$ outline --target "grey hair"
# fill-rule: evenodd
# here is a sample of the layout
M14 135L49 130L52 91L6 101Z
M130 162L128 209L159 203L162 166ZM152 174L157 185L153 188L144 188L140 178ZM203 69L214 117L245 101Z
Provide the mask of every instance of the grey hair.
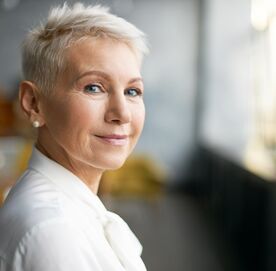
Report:
M34 82L44 93L49 93L53 88L58 76L65 68L64 54L65 50L75 43L87 37L106 37L127 43L134 51L137 55L140 61L148 51L145 34L132 24L117 16L110 13L108 8L99 5L93 6L85 6L79 2L70 7L65 2L63 5L52 8L49 13L47 21L29 32L24 40L22 48L22 67L24 79Z

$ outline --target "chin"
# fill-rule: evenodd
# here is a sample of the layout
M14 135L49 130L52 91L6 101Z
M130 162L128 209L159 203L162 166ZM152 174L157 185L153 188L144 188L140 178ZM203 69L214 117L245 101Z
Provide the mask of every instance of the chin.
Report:
M122 167L125 161L124 161L120 163L115 163L107 165L104 169L105 170L116 170Z
M112 159L110 158L107 160L101 162L103 163L99 163L98 168L100 168L105 171L106 170L114 170L118 169L123 166L124 162L125 164L126 159L120 159L116 158Z

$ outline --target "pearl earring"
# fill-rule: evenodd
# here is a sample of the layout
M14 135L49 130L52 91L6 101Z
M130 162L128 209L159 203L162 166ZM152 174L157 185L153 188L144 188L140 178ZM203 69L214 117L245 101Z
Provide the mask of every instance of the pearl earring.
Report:
M33 121L32 124L32 125L34 128L38 128L40 125L39 121L35 120L37 121Z

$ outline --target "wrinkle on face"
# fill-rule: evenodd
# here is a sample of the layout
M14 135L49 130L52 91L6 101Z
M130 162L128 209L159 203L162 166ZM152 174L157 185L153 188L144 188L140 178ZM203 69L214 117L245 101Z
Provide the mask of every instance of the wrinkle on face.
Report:
M38 138L39 145L47 152L49 156L81 178L85 183L89 183L91 187L96 187L103 170L118 168L123 164L133 149L141 133L144 123L145 111L142 97L131 97L124 91L130 87L144 88L140 72L140 64L132 50L124 43L106 39L100 39L94 40L90 37L66 50L66 57L67 67L65 72L60 75L52 95L42 100L42 109L46 124L40 128ZM99 140L98 135L119 134L128 134L127 144L123 146L115 146L104 141ZM102 93L92 94L83 89L83 85L90 81L104 85Z

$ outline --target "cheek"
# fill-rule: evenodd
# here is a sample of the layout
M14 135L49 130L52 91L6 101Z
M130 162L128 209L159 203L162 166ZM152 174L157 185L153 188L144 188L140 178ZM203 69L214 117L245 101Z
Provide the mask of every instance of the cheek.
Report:
M48 129L55 133L61 132L64 133L68 133L72 135L77 132L81 132L82 128L87 129L89 125L95 116L95 107L91 105L88 101L80 99L73 99L77 97L72 97L72 99L66 99L61 101L58 99L54 100L52 103L48 103L46 108L45 117L46 125Z
M144 125L145 117L145 109L144 104L142 104L134 110L132 119L133 125L133 127L137 136L139 136L142 131Z
M55 130L56 131L60 129L62 125L59 124L64 123L67 116L66 111L66 107L61 103L57 100L51 99L52 100L48 100L44 105L43 103L43 114L45 122L45 126L51 131L51 130Z

